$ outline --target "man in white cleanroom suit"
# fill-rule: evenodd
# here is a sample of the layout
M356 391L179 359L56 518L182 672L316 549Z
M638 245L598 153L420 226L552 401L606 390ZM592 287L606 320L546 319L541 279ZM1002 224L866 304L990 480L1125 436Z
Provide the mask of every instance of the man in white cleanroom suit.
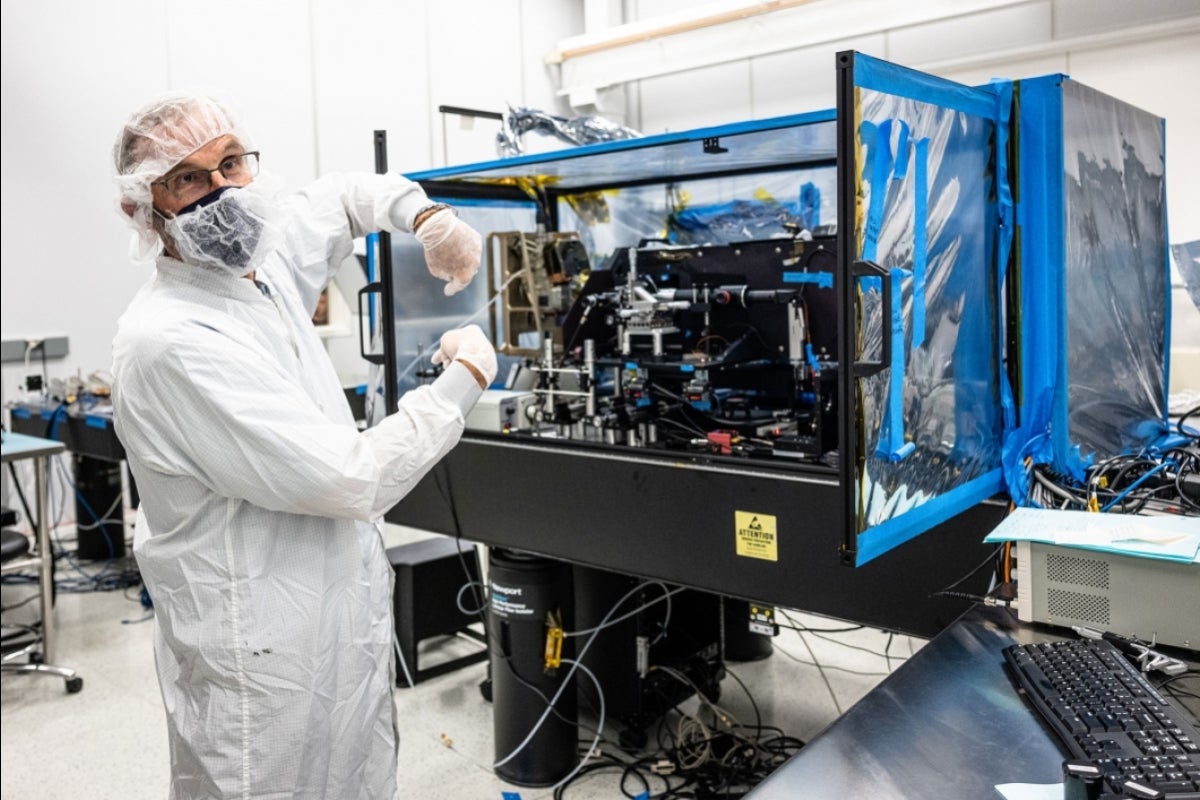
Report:
M447 295L466 286L480 266L481 238L448 208L430 203L418 185L397 176L330 175L283 201L256 190L258 154L225 108L208 98L173 94L136 112L120 133L114 152L122 213L132 221L144 254L158 253L155 272L121 318L114 346L113 418L141 496L133 550L156 611L156 663L167 716L173 798L397 798L397 726L392 699L392 572L381 541L379 518L458 442L467 412L496 373L495 353L485 335L474 325L446 333L433 360L446 366L434 383L406 394L398 411L367 432L358 432L339 381L311 320L320 293L352 250L353 239L373 230L416 232L432 274L447 281Z

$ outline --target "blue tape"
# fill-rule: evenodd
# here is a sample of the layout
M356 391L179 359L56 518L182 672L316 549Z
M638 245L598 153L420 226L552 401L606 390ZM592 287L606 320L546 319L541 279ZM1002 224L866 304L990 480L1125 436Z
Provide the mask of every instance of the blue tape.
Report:
M1021 239L1022 335L1020 339L1022 396L1016 400L1021 410L1021 435L1028 438L1047 436L1049 441L1048 451L1056 470L1082 480L1084 476L1077 457L1071 457L1067 409L1065 251L1065 199L1061 85L1064 76L1055 75L1019 81L1021 156L1019 163L1021 202L1015 206L1015 220ZM1026 443L1015 439L1006 446L1015 452L1027 450ZM1019 480L1019 475L1010 475L1010 483Z
M800 187L799 198L800 219L806 229L812 230L819 226L821 218L820 190L813 182L806 182Z
M424 181L468 175L484 177L483 173L495 172L494 178L513 173L524 175L561 175L565 164L576 159L603 153L633 151L677 143L700 142L707 138L730 136L761 131L796 128L822 122L836 121L836 108L748 121L679 132L673 132L572 147L552 154L536 153L499 159L462 166L454 166L409 173L404 176L413 181ZM516 170L527 165L537 165L539 170ZM455 200L455 205L463 205L462 200Z
M997 142L995 150L997 160L996 179L997 212L999 220L999 233L996 244L998 265L996 287L996 297L1003 297L1014 231L1014 206L1007 161L1010 123L1014 84L1010 81L994 80L992 84L996 90L996 132ZM1001 369L999 375L1002 417L1005 432L1016 426L1017 417L1012 388L1007 370ZM997 315L996 343L999 349L997 363L1005 364L1004 351L1006 341L1004 315Z
M896 157L892 177L893 180L902 180L907 174L908 161L907 154L909 151L909 127L907 123L902 120L896 120L899 125L898 140L895 150L895 155L904 154L904 158Z
M853 70L854 84L860 87L948 108L978 117L992 119L993 105L985 87L973 88L867 56L855 52Z
M367 282L371 283L376 280L377 268L377 255L379 247L379 235L376 231L368 234L366 238L367 264ZM373 337L376 330L376 312L375 297L372 293L368 298L369 326L369 334Z
M519 792L502 791L502 800L521 800L521 796Z
M694 373L695 369L695 366L691 364L682 364L680 367L680 371L686 373Z
M782 282L787 283L810 284L816 284L818 288L833 288L833 273L829 272L789 272L782 273Z
M807 363L814 374L819 374L821 370L819 362L814 353L811 342L805 344L805 355Z
M862 140L868 144L864 172L869 169L871 173L870 186L870 200L866 223L863 248L863 260L875 261L877 257L878 239L881 231L889 187L889 172L894 180L907 174L909 127L903 120L887 119L877 126L864 119L860 129ZM879 290L881 285L881 277L869 276L863 280L864 291ZM891 140L894 126L898 132L898 143L894 155Z
M861 566L886 552L1000 492L1004 486L1002 470L997 469L942 494L917 507L872 527L859 534L857 541L856 566Z
M863 167L864 178L870 171L870 201L865 225L862 258L866 261L876 261L878 238L882 222L884 204L886 197L886 175L889 170L890 148L885 151L887 155L886 159L879 153L881 140L880 127L865 119L860 126L860 137L865 147L865 163ZM865 284L868 289L878 289L880 284L878 278L869 278ZM886 120L883 125L890 124Z
M100 429L104 429L108 427L108 419L105 417L94 415L85 415L85 423L87 426Z
M31 413L28 409L20 407L13 407L11 410L11 415L19 419L31 419Z
M429 199L436 202L445 202L459 208L473 207L502 208L537 209L537 204L533 200L497 199L471 198L442 198L430 194Z
M899 268L891 268L889 279L892 283L892 302L889 312L892 342L887 403L875 452L876 456L894 462L901 461L915 450L915 445L905 440L903 401L905 378L905 344L901 281L912 273Z
M921 138L915 144L915 158L914 189L915 194L912 305L912 349L917 349L924 343L926 329L926 277L928 246L928 138Z

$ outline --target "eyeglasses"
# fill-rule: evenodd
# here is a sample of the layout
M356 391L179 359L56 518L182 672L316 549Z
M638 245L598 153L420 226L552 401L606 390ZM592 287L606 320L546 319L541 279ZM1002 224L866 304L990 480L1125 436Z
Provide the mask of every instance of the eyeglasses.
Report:
M218 167L211 169L194 169L174 174L152 183L162 185L176 199L182 201L190 201L198 199L209 193L212 188L212 173L219 171L226 179L234 183L247 182L259 173L259 150L244 153L225 156Z

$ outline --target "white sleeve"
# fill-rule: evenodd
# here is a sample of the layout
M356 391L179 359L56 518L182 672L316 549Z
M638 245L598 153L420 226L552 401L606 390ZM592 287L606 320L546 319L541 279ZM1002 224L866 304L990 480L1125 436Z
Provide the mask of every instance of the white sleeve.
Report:
M410 232L413 220L419 210L429 202L422 188L414 182L396 174L334 173L317 180L287 199L288 219L287 235L294 278L306 307L310 312L315 310L319 295L352 251L354 239L375 231Z
M464 418L479 399L483 391L467 368L453 361L429 388L441 400L449 400L457 406L459 413L452 442L432 461L417 472L418 464L412 469L391 469L380 482L372 511L372 518L381 516L404 497L441 457L457 443L464 427ZM415 410L409 399L415 392L409 391L400 399L397 413L389 415L377 425L360 434L371 442L378 463L402 464L412 451L409 444L419 429L418 420L412 415Z
M297 384L252 343L236 341L209 327L196 323L145 348L124 372L121 390L126 444L150 469L193 477L216 494L282 512L364 520L375 519L401 499L458 442L464 427L464 413L481 392L465 368L455 364L431 385L405 393L398 412L363 434L352 426L331 422Z

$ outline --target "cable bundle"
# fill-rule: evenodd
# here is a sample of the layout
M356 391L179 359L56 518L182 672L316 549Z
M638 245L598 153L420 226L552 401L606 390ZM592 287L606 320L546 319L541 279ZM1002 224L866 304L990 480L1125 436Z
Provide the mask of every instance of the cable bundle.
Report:
M1147 448L1135 454L1122 454L1103 460L1088 468L1082 481L1061 474L1044 464L1026 464L1032 475L1028 497L1030 503L1039 507L1131 514L1148 513L1190 515L1200 515L1200 434L1185 425L1187 419L1200 414L1200 405L1185 413L1178 423L1179 436L1170 446L1163 448Z

